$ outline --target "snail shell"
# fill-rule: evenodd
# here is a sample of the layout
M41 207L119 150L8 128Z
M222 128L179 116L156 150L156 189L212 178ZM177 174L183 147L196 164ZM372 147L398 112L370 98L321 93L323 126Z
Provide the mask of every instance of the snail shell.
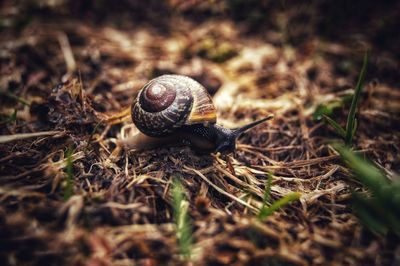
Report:
M132 120L138 129L145 134L152 137L161 137L166 136L185 125L200 124L216 124L216 109L213 104L211 97L203 86L196 81L188 77L179 75L163 75L148 82L140 91L136 99L133 103L131 109Z
M208 152L234 152L236 148L236 140L242 133L270 119L274 116L270 115L236 129L229 129L216 124L216 109L213 104L210 96L202 85L189 77L177 75L163 75L148 82L139 92L131 107L131 115L134 123L139 132L124 142L124 145L138 150L143 149L157 147L166 144L176 144L190 145L199 151Z

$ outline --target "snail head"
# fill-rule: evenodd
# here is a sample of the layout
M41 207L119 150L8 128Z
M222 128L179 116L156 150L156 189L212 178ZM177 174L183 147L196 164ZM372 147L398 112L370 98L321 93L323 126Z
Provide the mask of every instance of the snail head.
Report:
M217 145L216 150L217 152L226 153L230 153L235 151L236 149L236 140L241 134L254 127L260 124L273 118L273 115L269 115L269 116L246 125L237 129L228 129L218 125L214 125L217 129Z

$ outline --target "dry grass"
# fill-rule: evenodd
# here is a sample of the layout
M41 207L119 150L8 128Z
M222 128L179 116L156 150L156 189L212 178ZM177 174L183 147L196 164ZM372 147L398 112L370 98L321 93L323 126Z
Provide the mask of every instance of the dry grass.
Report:
M282 37L276 28L249 35L244 25L226 17L220 19L212 18L199 22L178 13L201 10L203 6L181 6L177 3L173 8L181 9L165 26L167 30L147 17L149 21L141 24L111 15L98 25L73 18L35 17L20 30L6 28L0 42L1 90L11 93L28 102L28 106L3 93L1 97L1 114L8 117L16 110L16 120L2 119L0 142L0 259L6 264L22 265L67 264L106 265L259 265L340 265L389 264L398 262L399 240L393 236L379 237L365 230L352 212L350 203L351 189L363 190L328 143L338 137L325 123L312 119L318 105L342 98L355 85L363 54L346 43L323 39L315 32L299 32L289 27L297 9L285 13L289 36L308 35L301 45ZM117 144L121 129L129 123L121 114L147 80L162 73L176 73L190 75L210 89L218 110L218 122L229 127L236 127L273 113L275 119L250 131L240 137L236 154L225 157L218 154L200 155L186 147L159 148L138 153L121 149ZM389 177L400 170L398 122L400 111L399 88L393 85L396 58L381 52L372 41L371 68L359 105L358 130L354 141L355 149L386 169ZM194 242L191 263L181 259L173 222L171 182L178 172L189 206ZM272 174L271 199L276 200L291 192L301 192L301 199L274 213L263 222L257 221L256 216L262 204L265 181ZM235 52L229 60L219 57L217 63L204 52L204 41L210 38ZM73 164L73 195L64 201L66 170L69 159ZM348 104L334 112L336 121L344 125ZM317 30L316 21L312 20L303 28ZM74 151L68 160L67 148L72 147ZM6 13L11 3L6 3L2 12ZM381 67L391 70L382 74Z

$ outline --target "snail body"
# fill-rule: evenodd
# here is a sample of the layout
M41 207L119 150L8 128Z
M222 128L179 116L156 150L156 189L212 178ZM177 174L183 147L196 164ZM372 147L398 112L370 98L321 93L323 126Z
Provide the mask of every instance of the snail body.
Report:
M131 107L131 111L132 121L140 132L134 138L131 142L130 146L139 149L151 148L166 144L178 144L189 145L199 151L208 152L220 151L221 152L231 152L235 150L236 146L236 140L239 135L249 129L259 124L272 118L272 115L249 124L237 129L229 129L216 124L217 120L216 109L208 92L200 83L188 77L179 75L163 75L148 82L139 92Z

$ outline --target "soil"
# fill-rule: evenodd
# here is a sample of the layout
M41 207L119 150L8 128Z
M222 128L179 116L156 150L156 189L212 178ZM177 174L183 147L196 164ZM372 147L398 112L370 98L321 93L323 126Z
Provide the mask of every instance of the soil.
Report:
M370 159L392 176L400 171L400 73L399 2L331 1L300 2L296 1L178 1L87 1L47 0L7 1L0 2L0 136L14 136L0 144L0 265L400 265L400 239L391 233L382 236L369 231L353 213L351 201L352 190L365 191L330 145L331 141L340 141L340 136L322 120L319 110L327 108L331 117L344 127L355 85L366 49L370 51L370 59L357 114L358 126L353 144L354 150ZM219 123L232 129L272 114L274 119L256 127L239 137L235 154L201 154L187 146L172 146L138 151L122 149L118 143L131 121L122 116L144 84L154 77L170 73L190 76L204 85L213 97ZM193 257L187 261L180 255L173 217L171 181L177 177L184 187L193 234ZM271 199L276 200L291 192L301 192L301 198L275 212L262 222L256 219L257 210L261 207L266 181L272 175Z

